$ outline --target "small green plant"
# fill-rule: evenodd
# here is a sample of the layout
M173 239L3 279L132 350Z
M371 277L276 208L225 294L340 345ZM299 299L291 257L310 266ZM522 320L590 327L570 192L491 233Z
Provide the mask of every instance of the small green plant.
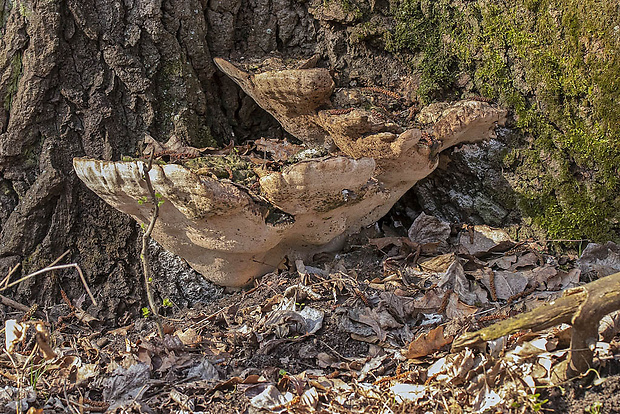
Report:
M159 208L165 201L163 196L159 193L155 193L155 196L157 200L157 204Z
M30 384L35 391L36 387L39 380L45 372L47 369L48 365L44 364L35 369L33 360L32 362L31 360L30 380Z
M585 411L585 413L592 414L600 414L602 413L603 405L602 403L597 401L597 402L592 403Z
M150 315L150 311L148 307L144 307L141 309L143 318L148 318Z
M548 399L540 400L540 393L536 393L536 394L529 395L528 398L531 404L531 409L535 412L539 412L542 408L542 406L548 402Z
M283 377L289 373L286 370L282 369L280 369L278 373L279 377Z
M162 304L163 307L167 308L171 308L173 304L172 301L168 298L164 298Z
M138 204L140 205L144 205L148 200L146 196L144 196L138 199Z

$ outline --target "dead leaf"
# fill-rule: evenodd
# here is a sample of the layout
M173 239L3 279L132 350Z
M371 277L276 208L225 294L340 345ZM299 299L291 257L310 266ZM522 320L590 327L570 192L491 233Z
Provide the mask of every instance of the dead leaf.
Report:
M534 269L522 272L523 276L525 276L528 280L528 286L535 286L537 283L543 290L546 285L548 280L556 276L558 272L556 268L550 265L543 265L545 266L534 268Z
M169 394L170 398L178 404L182 409L190 412L194 412L195 406L194 401L188 396L174 389L172 389Z
M439 284L439 286L445 289L451 289L458 295L461 300L469 305L474 305L479 300L478 296L475 292L475 281L469 281L465 275L464 269L458 260L452 263L446 271Z
M303 146L292 144L285 140L281 140L260 138L254 142L258 151L264 151L270 153L272 157L275 161L286 161L305 148Z
M479 308L475 306L470 306L460 301L457 295L453 294L449 297L447 306L445 311L446 317L452 320L461 318L466 317L473 314L479 310Z
M78 307L76 306L74 310L74 313L77 319L82 322L87 324L94 321L98 321L100 320L87 313Z
M513 263L514 263L518 260L517 259L516 255L511 255L507 256L504 256L494 259L488 261L488 265L491 267L496 266L503 270L509 270Z
M408 312L412 313L415 309L421 312L426 311L434 311L441 307L443 300L444 292L438 289L433 289L426 292L424 296L415 300L413 304L413 309L408 309Z
M561 290L577 286L579 282L581 271L580 269L575 268L567 272L561 271L563 270L558 270L556 275L549 278L546 283L549 290Z
M443 254L421 262L419 265L424 271L434 272L441 273L445 272L449 267L456 259L455 253L449 253L447 254Z
M291 393L286 391L283 395L274 385L268 385L264 391L252 398L251 397L250 403L253 407L267 410L273 412L277 412L286 411L285 407L287 403L291 402L295 396Z
M620 246L610 241L602 245L594 243L589 243L583 252L578 262L581 269L584 273L594 272L599 278L613 274L620 271Z
M528 278L521 272L497 271L494 274L494 282L496 297L501 300L507 300L508 298L524 291L528 284ZM491 291L490 274L492 273L484 272L481 279L483 284Z
M181 341L184 345L189 346L195 346L199 344L202 340L201 336L197 334L196 330L192 328L188 328L187 330L183 331L177 331L174 333Z
M494 229L485 225L479 225L473 227L473 236L467 231L462 231L459 235L458 244L470 254L475 256L490 252L505 251L515 246L515 242L511 240L509 235L505 231L498 229Z
M178 136L172 135L166 143L161 143L157 141L151 136L149 134L145 134L144 142L145 146L143 154L149 157L151 153L158 154L166 153L177 154L183 154L191 158L198 157L200 154L201 150L197 148L188 146L185 145Z
M134 324L130 324L130 325L125 326L109 331L108 333L112 335L127 336L128 332L132 327L133 329Z
M50 336L49 332L45 326L43 322L38 321L34 322L36 333L36 340L39 347L45 359L49 361L57 357L56 353L51 347L48 342Z
M518 258L515 264L511 266L510 270L516 270L523 267L534 266L538 265L539 257L536 253L532 252L527 252Z
M452 343L453 337L444 337L444 327L440 325L436 328L425 334L423 334L410 343L405 356L409 359L413 359L423 357L431 354L437 351L446 345Z
M446 242L450 235L451 231L450 224L439 219L433 216L427 215L422 212L415 220L408 231L408 237L414 242L421 244L440 242Z

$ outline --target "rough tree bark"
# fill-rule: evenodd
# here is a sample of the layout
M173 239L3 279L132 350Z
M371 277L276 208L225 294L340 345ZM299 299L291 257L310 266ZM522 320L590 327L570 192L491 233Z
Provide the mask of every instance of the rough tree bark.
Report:
M308 4L292 0L63 0L4 0L0 5L2 24L0 43L0 95L4 100L0 113L0 275L5 275L10 267L21 262L23 273L41 268L66 249L71 249L71 260L79 263L102 302L99 309L89 309L103 318L118 318L126 311L139 309L140 294L139 228L127 217L107 206L79 182L72 169L71 159L78 155L111 160L136 153L146 132L164 142L173 133L196 147L266 135L274 138L282 133L276 122L215 68L211 57L249 58L264 57L277 50L291 56L305 56L318 51L336 69L363 67L364 58L352 65L345 61L361 54L347 49L345 28L328 22L319 23L308 13ZM42 305L57 303L60 285L75 299L81 295L80 285L71 282L75 276L68 272L32 280L19 286L12 296L26 303L37 302ZM397 77L403 70L395 60L390 76ZM378 67L374 75L387 72Z
M116 319L128 311L136 312L145 302L140 285L139 230L132 220L107 206L76 179L70 160L77 155L116 161L124 155L135 155L146 132L162 142L175 134L191 145L200 147L262 137L279 138L284 134L275 120L255 105L232 81L216 70L212 58L218 56L235 60L266 58L275 53L285 58L306 58L317 52L321 58L320 64L333 70L337 85L386 87L414 99L417 80L401 62L374 41L357 41L353 29L363 13L381 27L389 27L389 1L328 2L313 0L0 0L0 97L4 99L0 111L0 276L17 263L21 263L23 273L41 268L67 249L72 250L70 261L79 263L101 302L100 308L88 310L105 319ZM157 288L163 296L177 294L179 300L197 300L211 292L188 270L183 270L174 259L157 249L154 263ZM83 293L73 274L67 272L29 280L12 293L14 299L42 305L56 303L61 285L74 300ZM185 287L191 279L198 288Z

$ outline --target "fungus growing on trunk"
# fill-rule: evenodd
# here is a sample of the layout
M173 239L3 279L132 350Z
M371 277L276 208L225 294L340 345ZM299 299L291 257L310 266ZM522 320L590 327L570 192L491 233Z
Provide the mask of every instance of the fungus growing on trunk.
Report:
M319 252L340 249L346 236L380 219L406 191L436 168L438 151L462 142L476 142L492 136L495 125L505 122L506 111L478 101L460 101L444 110L433 128L423 130L396 120L386 120L371 110L361 107L343 110L330 107L334 84L328 70L315 68L270 70L252 74L222 59L215 59L216 64L262 107L273 115L287 131L303 142L310 149L320 146L320 151L330 150L327 156L296 157L276 169L268 170L254 158L246 157L256 175L254 184L234 182L232 171L229 178L219 178L192 167L189 163L154 163L149 175L153 187L163 201L158 220L152 235L162 246L184 258L193 268L215 283L226 286L243 286L257 276L274 270L286 255L291 259L308 258ZM151 207L138 201L149 195L140 173L142 160L116 162L76 158L73 165L81 180L109 204L142 223L148 222Z

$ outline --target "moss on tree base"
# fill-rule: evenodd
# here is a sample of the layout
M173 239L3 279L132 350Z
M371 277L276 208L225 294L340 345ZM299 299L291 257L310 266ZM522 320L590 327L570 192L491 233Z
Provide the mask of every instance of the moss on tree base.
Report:
M391 4L397 26L385 35L386 48L409 62L413 70L420 75L420 99L427 102L457 94L462 96L481 95L511 108L514 114L512 125L522 133L522 144L504 157L505 165L515 172L514 189L518 195L520 211L554 238L605 240L620 240L620 110L618 106L620 99L620 6L615 2L538 0L513 0L501 3L483 1L466 3L443 0L434 2L415 0L405 0Z

